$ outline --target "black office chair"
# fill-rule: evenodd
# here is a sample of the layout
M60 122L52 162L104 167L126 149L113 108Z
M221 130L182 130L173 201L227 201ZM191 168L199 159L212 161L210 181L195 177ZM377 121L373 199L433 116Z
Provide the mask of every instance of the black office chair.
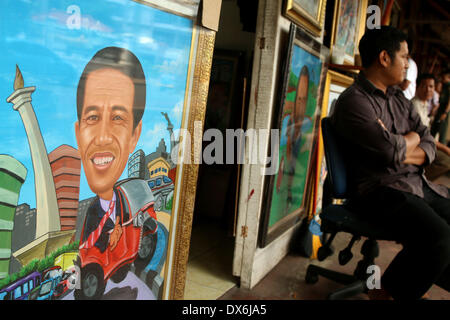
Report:
M333 254L331 244L338 232L346 232L352 234L352 238L348 246L339 253L338 260L341 265L347 264L353 257L351 250L355 242L363 236L368 238L364 243L361 249L363 259L358 263L353 275L346 274L326 269L312 264L308 266L305 279L307 283L317 283L319 275L342 284L346 286L328 295L328 299L333 300L344 299L362 293L367 293L367 279L371 274L367 272L369 266L375 264L374 260L379 255L379 248L376 240L394 240L394 237L386 232L381 225L370 224L348 204L347 183L349 177L346 165L346 155L343 153L329 118L323 118L322 123L322 131L327 168L328 172L324 187L323 202L323 209L320 215L321 221L321 231L330 236L318 250L318 260L322 261Z

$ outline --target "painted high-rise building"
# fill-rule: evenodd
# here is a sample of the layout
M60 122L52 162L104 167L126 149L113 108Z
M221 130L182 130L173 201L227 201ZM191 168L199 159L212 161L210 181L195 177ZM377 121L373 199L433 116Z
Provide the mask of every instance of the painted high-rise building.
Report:
M80 240L81 234L81 233L85 219L88 209L93 201L94 201L96 197L95 196L90 198L79 201L78 207L76 227L76 231L74 237L74 241L76 241Z
M36 208L31 208L26 202L21 204L17 205L15 212L14 224L14 228L12 234L12 238L11 249L13 253L18 250L24 247L30 243L35 240L36 226ZM11 256L11 261L9 267L9 274L15 273L20 271L22 267L21 263L13 256Z
M14 229L12 235L12 244L11 248L13 252L16 251L32 242L35 238L36 226L36 209L31 207L26 203L22 203L16 207L15 213L14 224Z
M27 170L19 161L8 155L0 155L0 279L5 278L9 273L10 257L11 259L12 232L14 228L14 219L16 208L18 202L20 190L25 180L27 174Z
M48 156L53 175L54 182L56 191L56 195L59 211L61 230L71 230L75 229L78 209L80 184L81 164L81 159L78 150L68 145L61 145L50 153Z
M145 166L145 155L142 149L139 149L131 155L128 161L128 177L130 178L134 177L144 179L146 167Z

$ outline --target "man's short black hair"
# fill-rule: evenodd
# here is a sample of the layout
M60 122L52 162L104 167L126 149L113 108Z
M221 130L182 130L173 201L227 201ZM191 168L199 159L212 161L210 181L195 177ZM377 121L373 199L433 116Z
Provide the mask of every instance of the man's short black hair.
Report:
M434 75L429 73L423 73L419 75L416 81L416 85L419 86L422 81L428 79L433 79L436 83L436 79Z
M135 90L134 94L133 113L133 130L134 130L142 118L145 109L146 97L146 84L145 75L141 64L137 57L130 51L126 49L117 47L106 47L96 53L86 66L80 78L77 91L77 111L78 121L81 120L85 91L85 87L88 75L92 72L100 69L109 68L122 72L132 80Z
M359 51L361 56L362 64L364 68L370 67L377 59L380 53L385 50L391 58L394 58L397 51L399 51L401 42L407 41L407 37L405 33L393 27L387 26L382 26L378 29L368 29L360 40L359 47Z

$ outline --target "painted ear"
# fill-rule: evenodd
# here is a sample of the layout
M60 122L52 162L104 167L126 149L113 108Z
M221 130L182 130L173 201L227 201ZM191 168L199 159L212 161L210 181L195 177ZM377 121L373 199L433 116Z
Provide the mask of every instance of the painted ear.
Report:
M138 140L139 140L142 128L142 119L135 128L131 138L130 148L129 153L131 154L134 150L136 147Z
M75 135L76 139L78 148L78 150L80 145L79 142L79 129L80 131L79 124L80 126L79 121L77 121L74 123Z

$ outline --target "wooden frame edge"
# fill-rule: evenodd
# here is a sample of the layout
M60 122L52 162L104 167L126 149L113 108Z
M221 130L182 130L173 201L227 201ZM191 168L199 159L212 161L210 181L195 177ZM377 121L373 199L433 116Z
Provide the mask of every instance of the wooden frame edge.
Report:
M180 214L176 226L175 243L173 260L172 265L171 280L169 288L169 299L179 300L183 299L185 286L187 265L188 260L193 217L199 165L194 163L194 159L195 153L191 153L191 164L183 164L182 178L182 188L179 198L183 200L180 204L179 210ZM191 103L188 118L188 125L187 129L190 133L194 131L194 123L200 120L203 126L205 116L213 54L215 39L215 32L199 27L198 41L194 72ZM201 145L202 141L195 141L195 139L191 139L190 144L190 150L197 150Z

